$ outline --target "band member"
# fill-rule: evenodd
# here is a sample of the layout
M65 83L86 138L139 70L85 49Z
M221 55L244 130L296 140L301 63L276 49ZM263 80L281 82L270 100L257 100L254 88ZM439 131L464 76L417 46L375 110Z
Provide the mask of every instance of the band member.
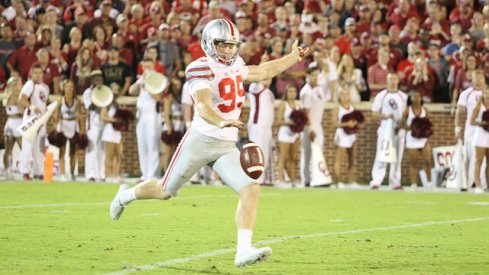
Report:
M165 125L164 123L162 136L163 140L161 162L163 171L167 171L170 160L176 149L178 144L183 136L185 129L181 99L182 83L177 79L172 79L171 82L168 93L164 96L163 110Z
M356 144L357 136L355 132L346 132L344 128L347 127L351 129L355 128L359 122L353 119L343 122L344 116L352 113L354 109L350 102L351 98L350 88L348 85L344 85L340 87L339 100L339 104L335 106L332 112L332 123L336 130L334 138L334 143L337 147L335 157L336 155L334 171L338 188L342 188L345 187L345 182L356 184L355 172ZM347 157L348 167L347 169L348 181L341 181L341 166L345 157Z
M77 160L77 153L76 136L80 134L81 116L81 109L82 103L76 98L75 83L71 80L67 80L63 83L62 90L62 97L58 99L58 107L53 116L57 128L57 132L61 132L66 138L69 143L69 148L70 170L71 180L75 181L75 167ZM66 142L60 146L59 156L60 172L62 181L66 181L65 170L65 162Z
M5 179L13 179L13 173L11 169L12 152L16 142L21 149L22 139L21 135L17 129L22 123L22 115L21 108L19 104L19 98L20 92L23 86L22 79L19 77L12 77L8 79L3 100L3 104L5 108L7 119L4 129L5 151L3 160L5 171Z
M280 126L278 133L279 152L280 152L278 171L278 182L284 182L284 173L286 170L292 184L295 185L297 181L296 169L297 155L297 151L300 145L299 138L299 133L293 132L290 126L294 125L294 122L290 118L292 111L301 109L297 103L296 104L297 90L294 86L288 86L285 90L282 100L278 107L276 125Z
M416 190L419 171L417 167L420 152L424 161L424 168L428 181L431 182L432 157L430 144L427 137L422 137L420 135L424 136L424 133L415 133L420 131L418 131L414 128L415 118L427 118L428 114L426 109L423 105L423 99L421 95L417 90L410 93L407 102L407 108L404 112L401 121L401 126L407 130L406 137L406 147L408 152L410 164L410 174L411 188Z
M45 112L47 107L47 103L50 91L48 86L43 83L43 68L39 65L33 65L31 72L31 79L26 82L21 91L20 104L24 109L23 123L29 120L35 115L39 115ZM46 131L46 126L42 125L37 132L33 143L23 138L20 165L20 170L23 175L24 180L30 180L32 179L30 175L32 171L35 179L43 179L44 161L44 155Z
M116 101L121 92L121 86L117 83L111 83L110 87L114 95L114 99L110 105L101 109L100 116L105 123L102 135L102 142L104 143L105 159L105 168L107 181L121 182L120 170L122 159L123 148L122 137L122 133L114 127L114 123L119 121L115 118L116 112L119 106Z
M159 150L161 127L161 119L158 110L158 102L163 94L153 94L148 92L144 86L144 74L130 87L129 92L131 96L138 96L137 101L137 121L136 130L138 150L139 162L141 173L141 181L149 179L155 179L160 176L160 161ZM153 61L150 59L146 59L142 61L143 71L146 73L153 72Z
M92 85L84 92L83 96L84 106L88 110L87 121L87 135L89 142L85 156L85 177L90 181L100 180L101 181L105 180L105 171L103 145L101 138L105 122L102 121L100 117L100 108L96 106L92 103L92 92L95 87L103 84L103 75L101 70L95 70L91 72L92 81Z
M486 178L489 178L489 168L486 164L485 171L481 171L482 169L484 159L485 157L486 163L489 159L489 92L489 88L486 87L484 90L481 98L478 102L472 114L471 120L471 124L477 127L475 133L473 140L473 144L475 147L476 152L475 175L479 175L485 172ZM475 177L475 182L476 186L475 193L482 193L485 191L481 186L481 182L480 177Z

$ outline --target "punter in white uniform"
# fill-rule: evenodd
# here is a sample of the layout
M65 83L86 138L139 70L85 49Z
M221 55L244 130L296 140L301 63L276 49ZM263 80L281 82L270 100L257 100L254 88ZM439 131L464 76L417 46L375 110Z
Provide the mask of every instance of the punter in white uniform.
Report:
M25 109L23 117L23 123L27 121L37 114L41 114L45 112L47 107L47 103L50 91L48 86L42 82L43 76L43 71L40 65L34 65L31 70L31 79L26 82L21 91L21 97L20 104ZM20 159L20 171L23 175L24 180L31 180L30 175L32 171L35 179L43 179L44 163L44 155L46 132L46 126L42 125L37 132L36 136L32 144L27 139L23 139L22 144L22 149Z
M407 96L404 92L398 90L399 76L394 73L389 73L387 77L387 89L385 89L375 96L372 108L372 117L381 121L380 126L377 131L377 147L376 156L372 170L372 179L370 182L371 189L378 189L382 183L386 173L387 163L379 161L379 158L382 151L382 143L385 131L388 131L387 126L387 120L392 119L394 123L393 124L397 131L394 137L393 142L396 150L397 158L396 163L390 163L389 181L389 185L393 190L402 189L401 182L401 169L405 138L405 130L400 128L400 121L406 108Z
M70 80L66 80L63 84L62 91L62 97L58 99L59 104L53 116L57 126L57 132L61 132L66 138L69 143L70 173L72 182L75 180L75 167L77 159L75 137L80 133L81 117L81 104L76 96L74 82ZM65 168L65 157L66 143L61 145L59 153L59 157L61 181L66 181Z
M16 142L21 149L22 141L22 137L20 133L17 129L22 123L22 112L19 106L19 95L23 85L21 77L12 77L8 79L3 100L3 104L5 108L5 112L7 116L7 120L4 127L4 133L5 149L3 161L5 172L5 176L7 180L13 178L13 172L11 168L12 160L12 152Z
M487 161L489 158L489 122L482 119L484 112L489 111L489 89L487 86L483 92L482 98L478 102L473 112L471 119L471 125L475 126L476 128L473 141L473 145L475 146L476 154L475 171L475 175L485 174L486 178L489 178L489 169L487 166L481 169L484 159ZM475 182L476 186L475 193L482 193L485 191L481 186L480 178L475 177Z
M284 183L284 173L286 170L293 187L295 186L297 179L296 173L297 153L299 145L299 133L292 131L290 126L294 125L294 122L290 119L291 115L294 110L300 110L300 105L296 103L297 91L295 86L290 85L285 88L282 99L277 110L277 116L276 125L279 126L278 135L279 154L278 175L277 179L279 183Z
M269 170L271 166L270 159L273 138L272 133L272 128L274 120L274 96L272 92L268 87L269 83L265 81L261 83L252 83L249 88L248 96L250 103L250 111L248 123L248 139L259 145L263 153L265 166ZM265 184L265 172L256 180L261 184Z
M404 113L401 122L402 127L407 130L406 137L406 147L408 152L410 165L410 172L411 189L417 189L418 177L419 172L417 167L419 157L421 153L424 163L424 169L429 186L431 182L432 157L431 148L427 138L419 138L413 137L411 129L413 118L424 118L428 116L427 110L423 105L423 100L419 92L415 91L412 91L409 96L407 102L407 108Z
M309 66L306 79L306 83L299 93L301 104L308 117L308 121L307 126L301 134L301 146L300 171L301 181L304 186L308 186L311 180L311 142L316 142L323 151L324 145L324 136L322 123L324 110L324 103L330 99L325 97L324 87L318 84L318 75L319 71L318 67L313 66Z
M352 128L357 126L358 122L354 120L350 120L345 122L341 122L344 116L351 113L355 110L351 103L351 96L350 89L348 85L339 86L340 90L338 97L339 104L333 109L331 119L333 126L337 128L334 137L334 143L337 147L335 157L335 161L334 170L337 184L340 189L344 187L345 183L356 184L356 173L355 169L356 151L356 146L357 135L354 133L346 133L343 127L347 127ZM347 160L347 173L348 177L347 181L341 179L341 167L346 156Z
M154 180L146 181L132 188L122 185L111 204L110 212L112 219L118 219L127 205L132 201L138 199L167 199L174 197L196 171L209 163L225 183L238 193L240 198L236 215L238 231L237 251L234 265L241 267L264 260L271 254L271 248L255 248L251 246L252 232L255 221L260 185L243 172L240 163L240 153L235 144L238 137L238 129L245 125L239 119L245 98L243 81L258 82L274 77L301 60L308 53L308 49L303 49L297 46L297 41L293 44L291 53L279 59L253 66L246 66L242 58L238 56L239 32L236 26L228 19L217 19L208 23L203 31L201 45L207 56L193 61L186 69L186 77L191 89L191 94L196 104L196 111L191 128L185 135L172 159L168 170L162 180Z
M90 181L94 181L98 180L103 181L105 180L105 166L104 151L102 140L102 132L105 124L100 117L100 108L96 106L92 103L92 90L99 85L103 85L103 76L102 71L98 70L91 71L92 82L92 86L85 90L83 97L84 106L88 111L86 129L87 127L87 137L89 141L88 147L86 148L85 161L85 177Z
M150 94L144 87L144 76L138 79L130 88L129 91L130 95L137 96L137 121L136 130L138 150L139 162L141 173L141 180L154 179L158 178L160 175L159 167L160 167L159 147L160 143L161 121L159 113L157 109L157 104L163 94ZM144 72L150 72L154 70L154 63L149 59L145 59L142 63Z
M471 125L470 121L474 109L482 95L482 91L486 87L484 74L482 70L473 70L472 75L473 87L468 88L461 93L457 103L457 106L455 118L455 134L458 139L461 135L461 126L463 114L466 113L466 118L464 130L464 157L467 181L466 180L467 186L463 186L461 190L465 191L473 186L475 171L475 147L473 143L473 139L475 134L476 126ZM487 188L487 181L486 177L483 173L479 175L482 188ZM485 161L482 169L485 169L487 161Z

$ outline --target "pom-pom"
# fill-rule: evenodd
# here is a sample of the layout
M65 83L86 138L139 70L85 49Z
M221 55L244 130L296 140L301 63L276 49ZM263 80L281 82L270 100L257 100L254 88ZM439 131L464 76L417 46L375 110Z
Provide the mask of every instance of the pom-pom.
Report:
M347 122L353 120L358 122L356 123L359 123L354 127L342 127L346 134L348 134L348 135L357 133L359 131L359 127L358 124L359 124L363 123L365 120L363 113L357 110L356 110L344 115L341 120L342 124L343 122Z
M63 133L54 131L51 131L48 135L48 137L47 137L50 144L54 146L59 148L64 145L66 144L66 140L67 140Z
M89 143L88 138L86 134L78 134L78 132L75 136L75 143L77 147L77 149L84 149L89 146L88 145Z
M483 128L484 130L489 132L489 110L487 110L483 112L482 117L482 121L487 123Z
M134 115L131 111L124 109L117 109L116 113L115 113L114 117L117 121L113 123L114 130L115 129L121 131L128 131L129 127L129 123L133 120L134 120Z
M295 110L291 112L290 117L294 124L289 126L292 131L296 133L298 133L302 132L308 121L307 115L304 111L300 110Z
M172 145L176 145L179 143L183 136L183 133L180 131L172 131L169 135L167 131L163 131L161 134L161 139L165 144Z
M416 138L428 138L433 134L432 125L432 124L429 119L425 117L423 118L422 118L417 117L412 120L411 127L411 135Z

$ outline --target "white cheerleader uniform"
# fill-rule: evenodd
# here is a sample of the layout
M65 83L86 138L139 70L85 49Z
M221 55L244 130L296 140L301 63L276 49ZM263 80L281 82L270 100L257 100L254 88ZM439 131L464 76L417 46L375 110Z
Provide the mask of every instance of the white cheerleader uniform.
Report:
M183 115L182 104L179 102L174 98L173 99L170 111L170 117L172 125L172 131L178 131L182 133L183 134L185 129L185 125L183 119ZM167 131L167 128L168 130L166 123L164 123L162 131Z
M474 137L473 142L474 147L489 148L489 132L487 131L483 128L479 126L477 126ZM483 104L481 104L480 110L478 115L477 117L477 121L480 122L482 121L482 117L483 113L487 110L487 107Z
M57 131L62 133L68 140L74 137L76 133L80 131L77 119L77 101L75 98L71 106L68 106L66 102L63 96L60 111L61 115L61 119L57 127Z
M347 148L351 148L356 141L356 134L347 134L342 127L338 127L336 130L334 138L334 143L339 147ZM347 109L346 109L341 105L339 106L338 117L338 123L341 123L343 116L350 113L354 111L354 109L352 105Z
M416 138L412 136L412 131L408 130L406 136L406 148L409 149L420 149L424 148L428 139L426 138ZM414 112L412 106L410 106L406 124L407 124L408 128L409 130L410 129L413 119L417 117L422 118L426 117L426 111L424 107L421 107L421 113L417 116Z
M4 130L4 136L12 136L16 138L21 137L21 136L20 132L16 129L22 124L22 118L21 113L17 105L8 105L6 107L5 105L6 115L8 116L12 116L16 115L20 117L17 118L9 117L5 125Z
M115 129L112 124L113 123L106 123L103 130L102 136L102 140L103 142L107 142L119 144L121 142L122 136L120 131ZM115 114L117 109L114 105L110 105L108 112L108 116L112 118L113 118Z
M288 143L294 143L298 140L299 136L299 133L294 133L290 128L288 125L283 125L279 127L278 136L278 140L279 142ZM295 109L293 108L286 101L285 106L285 110L283 119L288 121L292 112L293 111L298 109L297 105Z

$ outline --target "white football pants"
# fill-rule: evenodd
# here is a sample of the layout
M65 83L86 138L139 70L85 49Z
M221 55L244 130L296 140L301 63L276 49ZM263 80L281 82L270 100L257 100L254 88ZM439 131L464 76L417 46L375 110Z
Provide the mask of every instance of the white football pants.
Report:
M38 131L32 143L25 138L22 139L22 146L20 158L20 170L21 174L29 174L29 176L32 171L34 176L40 176L44 175L44 160L45 146L46 130L46 126L41 126ZM24 117L23 122L27 121L31 117Z
M394 137L394 145L396 149L397 159L397 163L390 163L389 180L389 186L393 188L401 185L401 173L402 161L405 143L405 131L401 130ZM384 135L384 130L379 126L377 133L378 136L377 141L377 147L376 156L372 170L372 181L370 182L370 186L380 186L386 174L386 170L388 163L382 162L378 160L379 154L380 156L382 146L382 142Z
M301 133L301 150L300 165L300 169L301 183L304 185L311 182L311 177L311 140L309 134L305 131ZM316 133L315 141L324 152L324 134L323 129L321 125L311 125L312 129Z

